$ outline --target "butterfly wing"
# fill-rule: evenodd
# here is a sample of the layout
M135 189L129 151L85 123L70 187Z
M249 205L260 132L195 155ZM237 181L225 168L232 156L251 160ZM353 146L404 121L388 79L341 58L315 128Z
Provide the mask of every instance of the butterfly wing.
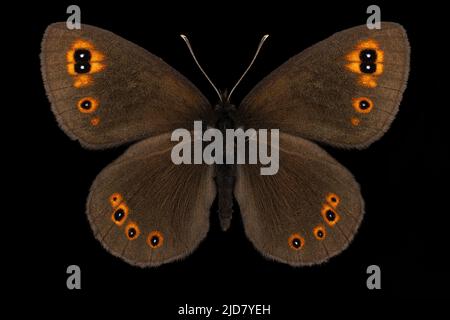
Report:
M105 148L183 127L191 128L194 120L203 120L209 122L212 116L212 109L206 99L193 84L159 58L134 44L106 30L83 24L81 30L67 30L65 23L54 23L47 28L42 43L41 62L42 74L47 94L52 105L52 109L62 129L72 138L80 141L83 146L96 149Z
M175 165L171 160L171 153L174 143L170 141L170 134L163 134L142 141L132 146L120 157L101 172L92 185L87 205L87 214L95 236L109 252L134 265L143 266L155 266L181 258L191 253L205 236L209 228L209 210L216 193L213 177L214 167L205 165Z
M363 148L380 138L388 128L396 115L408 77L410 49L405 30L399 24L383 22L380 30L369 30L365 25L352 28L338 33L298 54L274 71L256 86L243 101L239 109L239 125L250 128L278 128L286 132L306 138L336 146L350 148Z
M362 220L364 209L363 200L357 183L349 172L317 145L301 138L281 133L279 144L279 172L274 175L260 175L260 166L250 164L237 166L236 181L234 194L239 204L245 228L245 232L256 248L267 257L295 266L318 264L343 251L352 240Z

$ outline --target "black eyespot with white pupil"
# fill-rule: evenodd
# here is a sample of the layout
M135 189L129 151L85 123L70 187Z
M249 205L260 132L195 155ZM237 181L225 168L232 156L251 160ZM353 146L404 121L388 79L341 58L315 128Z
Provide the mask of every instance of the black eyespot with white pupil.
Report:
M150 240L150 244L154 247L158 246L158 245L160 241L160 240L159 236L155 235L153 235Z
M323 238L324 234L325 233L321 230L317 230L316 235L318 236L316 237Z
M130 227L127 232L128 233L128 237L130 238L134 238L136 236L137 232L137 231L134 227Z
M375 73L377 68L375 63L368 62L364 62L360 64L360 71L363 73L370 74Z
M83 100L80 104L81 108L85 110L90 110L92 106L92 102L89 100ZM112 200L115 201L116 201L116 197Z
M336 218L336 217L335 213L331 210L327 210L326 213L326 217L328 221L333 222Z
M124 218L125 214L124 210L120 208L119 209L115 211L114 215L114 219L118 222L119 222Z
M371 49L365 49L360 52L360 60L363 62L375 62L377 58L377 54L375 50Z
M295 238L293 239L292 240L292 246L297 249L301 247L302 243L300 238Z
M75 62L89 62L91 58L91 53L89 50L85 49L79 49L74 52L74 58Z
M81 74L89 73L91 69L91 65L87 62L77 62L74 67L76 73Z
M361 100L359 103L359 108L362 110L368 110L366 109L370 108L370 102L366 100Z
M77 49L74 53L73 59L74 57L75 63L74 68L76 73L80 74L89 73L91 69L90 61L92 56L90 51L86 49Z

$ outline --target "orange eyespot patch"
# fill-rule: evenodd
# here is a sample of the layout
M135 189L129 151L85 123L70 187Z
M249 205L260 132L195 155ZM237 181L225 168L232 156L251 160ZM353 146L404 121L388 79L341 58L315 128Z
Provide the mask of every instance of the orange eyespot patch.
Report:
M384 51L380 49L379 43L376 41L372 39L368 39L360 42L356 45L355 49L348 54L347 53L346 59L347 61L352 62L359 62L364 59L368 60L372 60L378 63L383 63L384 61ZM365 53L364 50L374 50L376 55L374 56L367 56L363 57L361 56L361 52Z
M111 216L111 218L114 223L119 226L122 226L123 224L126 220L128 216L129 210L128 206L124 203L121 203L113 212Z
M95 111L98 107L98 101L95 99L91 97L86 97L81 99L80 99L77 104L78 110L83 113L91 113Z
M352 104L356 112L360 113L364 113L366 114L371 112L374 106L372 100L366 97L360 97L356 98L353 98L352 100Z
M123 198L121 194L119 193L113 193L109 198L109 200L111 204L112 207L115 208L123 201Z
M328 225L332 227L340 220L340 216L339 215L330 205L326 204L324 204L322 208L322 209L321 213L324 220Z
M96 126L100 123L100 119L99 117L96 117L92 118L90 122L92 126Z
M74 87L78 88L87 86L91 84L92 83L92 79L91 76L87 75L79 75L75 77Z
M147 238L147 243L152 249L156 249L162 246L164 241L164 238L161 232L160 232L156 230L151 232L150 232Z
M356 118L357 117L352 117L351 120L352 125L354 126L358 126L360 123L360 119Z
M334 208L336 208L338 205L340 201L340 197L333 193L329 193L326 198L327 202Z
M317 240L324 240L326 236L326 231L324 227L325 226L320 225L318 226L316 226L313 230L314 235Z
M288 239L288 245L294 250L298 250L302 249L305 243L304 238L299 235L298 233L293 233Z
M346 66L348 70L359 75L358 83L362 86L372 88L377 87L377 77L383 73L384 69L384 51L380 49L378 42L372 39L368 39L360 42L356 45L355 49L346 55L346 61L348 62Z
M138 238L140 234L140 230L136 223L132 222L131 222L126 226L125 230L125 234L128 240L134 240Z
M92 61L101 61L105 58L104 57L100 52L95 50L95 48L92 43L86 40L80 39L76 39L72 44L71 48L67 51L66 55L66 59L68 63L74 63L76 62L75 58L75 54L74 56L76 50L85 50L90 51L90 59L92 59ZM79 57L82 58L84 57Z
M359 79L359 84L362 86L370 88L373 88L377 86L377 81L376 83L375 77L368 75L361 75Z
M74 87L78 88L87 86L92 84L93 80L91 76L93 74L101 71L105 68L104 59L104 55L100 51L96 50L92 43L88 41L79 39L74 42L66 54L67 68L69 75L74 76Z

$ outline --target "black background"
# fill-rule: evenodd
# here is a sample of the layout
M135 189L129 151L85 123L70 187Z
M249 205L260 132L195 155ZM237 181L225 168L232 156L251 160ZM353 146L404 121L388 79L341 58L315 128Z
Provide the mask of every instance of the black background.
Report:
M354 174L361 186L366 205L366 214L357 236L348 249L325 264L313 267L295 268L266 260L255 250L245 236L239 212L235 213L231 229L226 234L220 231L214 205L212 209L210 233L197 250L185 260L153 269L142 269L130 266L106 252L94 238L84 212L89 188L96 175L109 163L123 153L126 147L103 151L88 151L67 137L58 127L45 94L39 68L40 41L47 24L67 19L65 11L69 3L42 4L10 9L10 13L19 17L15 47L27 75L20 81L28 90L21 91L11 131L18 140L13 150L15 164L21 166L20 183L9 189L15 196L20 195L15 208L24 242L14 241L21 254L13 267L18 270L25 265L28 269L19 276L40 293L34 297L69 300L76 297L119 299L124 296L139 296L147 301L148 315L158 312L170 317L175 316L179 305L187 303L200 305L243 304L272 304L272 314L284 312L300 313L304 301L309 298L326 303L337 299L358 298L378 299L396 297L441 297L446 282L447 250L445 244L448 225L448 187L440 187L448 144L441 135L445 130L445 110L448 106L447 80L441 76L449 50L440 48L439 7L431 3L421 7L396 1L397 5L381 3L382 20L400 22L407 30L412 50L410 79L397 118L385 136L366 150L352 151L324 147ZM78 2L82 11L82 23L91 24L111 31L145 48L163 59L186 76L215 104L216 100L214 92L198 70L179 35L182 31L188 35L199 60L219 88L230 88L248 64L262 35L269 32L270 36L252 69L235 94L233 102L238 103L260 79L296 53L340 30L365 23L367 3L326 4L319 1L293 4L258 2L244 6L229 2L206 5L171 4L163 6L150 2L143 4L127 1L122 3ZM72 264L80 265L82 272L82 291L69 291L66 287L66 267ZM372 264L380 265L382 273L382 290L367 290L366 285L366 267Z

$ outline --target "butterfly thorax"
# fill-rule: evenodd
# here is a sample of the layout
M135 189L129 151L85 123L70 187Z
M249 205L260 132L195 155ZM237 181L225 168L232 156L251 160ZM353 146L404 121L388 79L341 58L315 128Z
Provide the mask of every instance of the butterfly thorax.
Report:
M219 102L215 107L214 109L216 114L216 119L215 127L223 132L224 134L226 129L234 129L235 127L234 115L236 111L236 106L227 102Z

